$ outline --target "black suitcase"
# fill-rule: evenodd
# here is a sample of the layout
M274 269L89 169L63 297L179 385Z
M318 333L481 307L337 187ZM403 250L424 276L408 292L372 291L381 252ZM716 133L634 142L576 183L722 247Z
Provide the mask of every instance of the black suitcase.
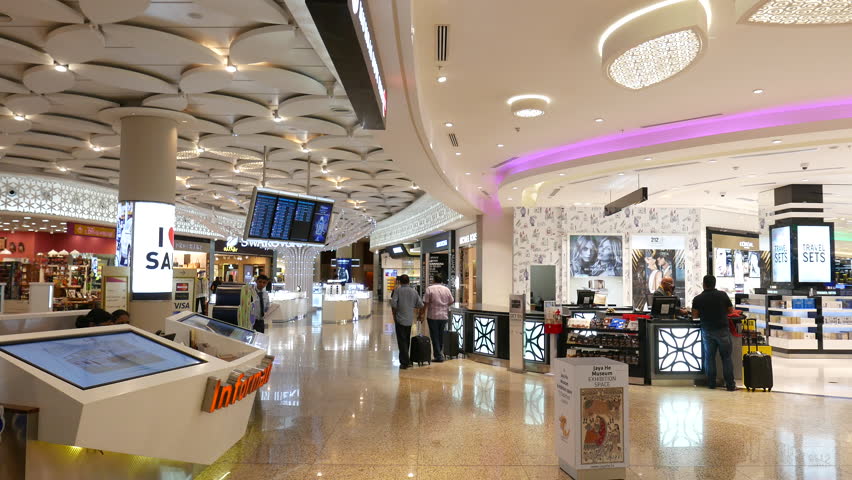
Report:
M421 334L415 336L411 338L410 357L410 361L412 364L416 362L422 366L423 363L431 364L432 346L429 338Z
M460 353L459 344L459 333L454 331L445 330L443 333L443 353L445 357L449 357L453 358L458 357Z
M772 357L758 351L749 351L743 356L744 382L747 390L754 391L760 387L765 391L771 391L773 384ZM751 343L749 340L747 344L750 350Z

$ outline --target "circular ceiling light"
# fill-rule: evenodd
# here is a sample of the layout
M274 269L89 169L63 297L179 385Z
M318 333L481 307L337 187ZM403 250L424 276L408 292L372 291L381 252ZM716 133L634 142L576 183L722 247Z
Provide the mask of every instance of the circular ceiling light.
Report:
M442 75L437 77L437 82L440 83L444 83L447 81L447 77Z
M544 114L547 107L551 101L549 97L543 95L531 94L513 96L507 100L507 104L510 105L513 115L523 118L531 118L540 116Z
M676 75L694 63L701 53L706 42L706 34L711 14L708 2L700 0L666 0L635 11L612 24L601 37L598 45L604 71L607 77L623 87L636 90L652 86Z

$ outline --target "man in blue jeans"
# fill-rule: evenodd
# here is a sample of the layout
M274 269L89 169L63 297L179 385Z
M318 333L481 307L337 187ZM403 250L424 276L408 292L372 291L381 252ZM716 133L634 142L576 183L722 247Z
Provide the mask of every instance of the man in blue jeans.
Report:
M707 377L707 386L712 389L716 387L716 365L715 361L716 351L720 353L723 369L723 376L728 391L736 391L736 386L734 380L733 364L731 355L733 347L731 335L729 328L728 314L733 312L733 306L727 293L716 290L716 278L711 275L706 275L703 280L704 291L692 301L692 317L700 320L705 356L704 361Z

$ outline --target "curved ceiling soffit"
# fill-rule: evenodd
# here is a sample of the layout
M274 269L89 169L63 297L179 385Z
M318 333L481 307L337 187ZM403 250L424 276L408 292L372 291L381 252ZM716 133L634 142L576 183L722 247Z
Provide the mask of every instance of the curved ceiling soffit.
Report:
M652 148L661 151L679 147L679 143L692 140L705 144L717 143L720 136L744 132L754 132L781 127L802 126L819 122L852 119L852 98L844 98L778 106L764 109L674 123L592 138L523 155L501 166L496 172L496 180L503 188L510 183L558 169L570 167L570 162L610 154L632 155L636 150ZM611 161L617 158L606 158Z

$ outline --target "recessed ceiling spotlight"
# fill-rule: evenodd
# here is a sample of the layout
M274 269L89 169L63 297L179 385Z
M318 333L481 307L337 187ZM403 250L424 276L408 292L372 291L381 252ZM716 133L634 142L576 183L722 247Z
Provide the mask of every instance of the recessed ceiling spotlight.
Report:
M644 161L651 161L652 159L652 157L646 157L645 156Z
M564 176L567 174L563 173L559 173L559 176Z
M517 190L519 188L517 187L512 187L513 190Z
M810 180L806 179L804 179L800 181L804 182L808 182Z
M619 176L623 176L626 174L623 172L619 172L618 174Z
M13 114L13 116L14 120L18 121L22 121L26 120L26 116L21 114Z
M597 123L603 123L604 121L604 119L602 118L596 118L593 120Z
M711 159L707 162L710 163L715 163L718 161L715 159Z
M283 121L285 119L279 115L281 114L279 114L276 109L276 111L273 117L273 121L276 123L279 123Z
M412 182L411 188L415 190L419 190L420 187L417 185L413 183Z
M753 89L753 94L762 94L764 93L764 89L757 88L759 89Z
M63 72L63 73L68 71L68 67L65 65L59 64L55 64L54 67L55 70L59 72Z
M455 152L456 157L457 156L461 156L463 154L460 152Z
M780 139L774 139L770 142L773 144L778 144L782 143L782 140Z
M465 175L469 175L467 176L471 175L471 172L465 172Z
M512 97L507 100L507 104L511 107L512 112L515 116L523 118L531 118L540 116L544 114L547 107L552 100L548 97L543 95L533 94L525 94Z
M447 77L442 75L437 77L437 82L439 83L443 83L447 82Z
M452 127L455 125L451 122L448 122L444 123L444 126L450 128L448 127Z
M233 73L237 72L237 68L235 65L231 64L229 57L225 68L227 72L232 73Z
M502 148L506 145L502 144L497 144L497 148Z

